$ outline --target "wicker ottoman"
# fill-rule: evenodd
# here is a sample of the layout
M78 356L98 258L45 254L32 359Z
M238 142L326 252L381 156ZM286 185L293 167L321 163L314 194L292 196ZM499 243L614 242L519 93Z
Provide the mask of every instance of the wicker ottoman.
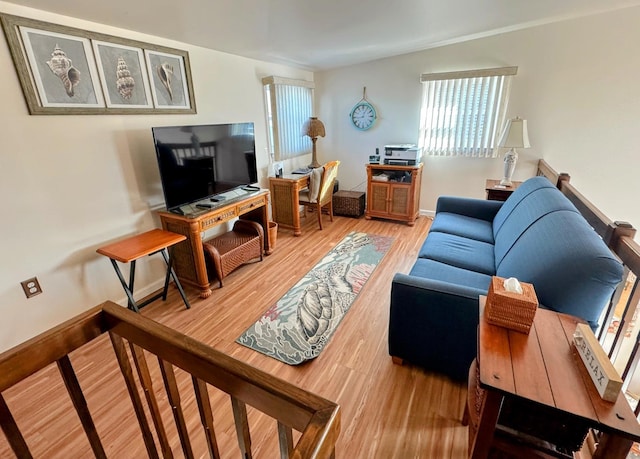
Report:
M236 268L255 259L262 261L264 248L264 231L261 225L256 222L245 220L237 220L234 225L232 230L217 237L203 242L203 246L209 279L211 280L214 273L219 282L221 288L223 284L223 278Z
M348 216L358 218L364 214L365 206L365 192L349 191L340 190L333 194L333 211L335 215Z

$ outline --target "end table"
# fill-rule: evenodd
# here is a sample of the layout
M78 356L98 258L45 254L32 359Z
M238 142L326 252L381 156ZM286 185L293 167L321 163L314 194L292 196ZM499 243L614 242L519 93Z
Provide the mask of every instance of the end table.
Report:
M487 179L485 184L486 194L486 199L491 200L504 201L520 186L522 182L518 181L513 181L511 186L500 185L500 180L491 179Z

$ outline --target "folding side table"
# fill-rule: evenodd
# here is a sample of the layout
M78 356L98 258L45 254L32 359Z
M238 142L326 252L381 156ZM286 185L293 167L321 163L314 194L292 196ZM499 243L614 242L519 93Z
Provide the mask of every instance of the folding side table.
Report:
M172 267L172 257L166 249L185 240L187 236L159 229L156 229L119 241L97 249L97 253L109 257L128 298L128 307L136 312L142 307L161 297L166 300L170 278L174 281L187 308L190 306L183 289ZM154 254L160 252L167 265L163 291L146 300L139 304L135 300L133 296L136 260L145 256ZM131 263L128 285L116 261L123 263Z

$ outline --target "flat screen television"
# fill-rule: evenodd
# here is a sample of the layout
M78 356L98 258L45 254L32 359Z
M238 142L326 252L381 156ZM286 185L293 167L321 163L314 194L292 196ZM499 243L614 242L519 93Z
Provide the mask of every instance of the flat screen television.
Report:
M181 206L203 200L232 189L258 182L255 148L254 123L242 123L183 126L153 127L152 131L165 202L168 210L177 209Z

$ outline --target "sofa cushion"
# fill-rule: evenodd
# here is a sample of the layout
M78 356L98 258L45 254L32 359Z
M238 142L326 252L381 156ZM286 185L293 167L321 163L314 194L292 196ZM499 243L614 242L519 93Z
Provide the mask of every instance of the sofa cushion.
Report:
M493 226L491 222L485 220L448 212L437 213L430 228L430 232L441 232L489 243L494 243L493 230Z
M556 187L544 177L532 177L521 184L509 197L497 213L493 220L494 238L502 226L514 210L519 205L521 201L532 193L540 189L547 188L556 189Z
M563 210L544 215L526 229L518 239L518 243L513 245L500 262L495 275L503 277L515 277L522 281L532 283L540 303L553 310L581 317L595 329L603 309L609 301L616 287L622 278L623 270L621 263L615 258L609 249L581 215L571 210Z
M503 258L526 230L541 218L552 213L559 211L569 211L580 215L575 207L560 191L555 188L541 188L530 193L525 197L515 206L499 229L494 233L495 243L495 251L496 267L499 267ZM556 227L557 231L562 231L561 227Z
M477 271L479 273L490 275L495 274L494 247L492 244L472 239L450 234L437 232L430 233L419 251L419 258L424 258L429 259L467 270Z
M485 292L487 291L492 277L489 275L453 266L430 259L418 258L408 275L439 281L450 283L456 285L463 285L467 287L480 289Z

